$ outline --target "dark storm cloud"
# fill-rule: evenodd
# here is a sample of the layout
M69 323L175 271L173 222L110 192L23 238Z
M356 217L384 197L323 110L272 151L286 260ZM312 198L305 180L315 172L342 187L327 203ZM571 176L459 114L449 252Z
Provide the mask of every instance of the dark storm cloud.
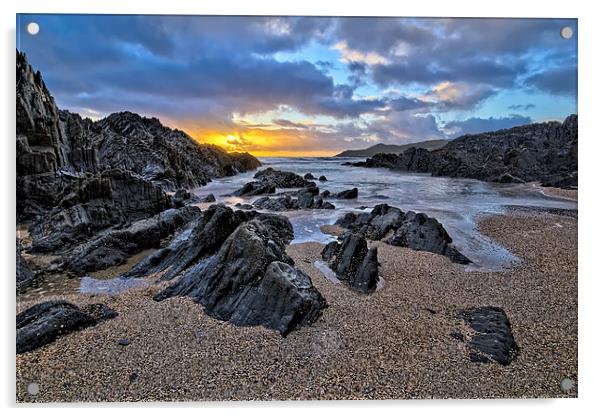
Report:
M563 95L574 96L577 91L577 67L567 67L565 68L553 68L531 75L525 81L525 85L533 87L541 91L549 93L553 95Z
M511 115L507 117L497 118L477 118L475 117L460 121L453 121L445 124L445 129L449 130L451 135L455 137L467 134L472 134L508 128L531 123L534 121L529 117L517 115Z

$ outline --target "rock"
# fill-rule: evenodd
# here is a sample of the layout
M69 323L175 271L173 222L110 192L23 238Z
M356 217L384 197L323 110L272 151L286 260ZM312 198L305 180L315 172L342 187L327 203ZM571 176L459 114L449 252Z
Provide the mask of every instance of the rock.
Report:
M29 267L26 262L23 258L21 254L21 249L19 241L17 241L16 248L16 290L18 294L23 291L34 283L36 275Z
M324 198L326 198L330 196L331 194L332 193L328 190L324 190L320 195Z
M371 293L375 291L379 280L378 270L377 249L375 247L368 250L366 239L361 235L352 233L346 235L341 243L336 242L332 242L325 246L322 252L322 256L323 260L328 261L331 268L336 274L339 280L346 282L353 290L363 293Z
M447 256L455 263L466 264L472 262L459 252L452 244L452 239L444 228L437 220L422 213L415 213L411 211L405 213L398 208L383 204L379 204L369 213L347 213L336 221L336 224L354 233L358 233L372 240L383 240L387 243L396 246L408 247L415 250L427 251Z
M563 123L555 122L536 123L497 131L461 136L438 149L430 151L425 149L411 148L399 154L391 154L379 153L363 162L351 164L354 166L386 168L403 171L427 172L437 176L462 177L472 178L486 181L520 183L540 180L544 186L549 185L564 187L573 187L577 186L578 121L577 115L569 115Z
M214 204L204 211L201 217L191 222L175 235L166 247L158 250L135 265L132 269L123 275L124 278L140 278L152 275L160 275L162 280L171 280L189 267L206 259L217 251L240 224L253 219L258 219L271 229L278 229L278 234L290 241L293 237L293 230L289 221L284 217L278 215L259 213L255 211L235 211L222 204Z
M131 344L130 340L126 338L123 338L118 340L118 344L122 346L127 346Z
M235 204L235 207L242 210L253 210L254 207L250 204L246 203L239 203Z
M174 233L177 229L201 216L201 210L195 206L186 206L179 209L168 209L150 218L137 221L130 226L123 229L110 230L77 247L62 258L61 269L76 275L81 276L87 273L122 264L132 255L149 248L158 247L161 241Z
M209 194L200 201L206 203L211 203L216 202L216 199L213 193L211 193Z
M84 177L68 189L68 193L60 200L59 205L29 228L32 238L32 252L43 253L63 251L86 240L99 231L118 225L122 226L146 217L154 215L173 206L172 199L158 186L127 171L119 170L108 170L97 174Z
M281 188L300 188L305 186L307 182L304 178L292 172L282 171L276 170L272 168L268 168L257 172L254 176L255 179L272 184L276 187Z
M342 191L334 195L334 198L345 199L354 199L358 197L358 188L353 188L351 189Z
M284 336L300 325L309 325L317 319L326 306L326 302L312 284L310 278L292 266L293 262L286 253L286 245L292 238L292 232L287 230L283 233L282 226L275 223L270 224L270 220L274 220L275 216L253 219L243 223L230 235L216 254L203 262L199 262L182 275L177 282L154 297L158 301L175 296L188 296L204 306L206 312L213 317L239 325L261 325L277 330Z
M196 203L201 202L200 198L186 189L178 189L173 196L174 207L180 208L188 204L192 204Z
M466 322L474 332L469 339L470 356L471 361L485 363L497 362L503 365L508 365L515 358L518 353L518 347L513 336L510 323L504 310L498 307L487 306L462 310L458 311L458 316Z
M452 239L444 228L437 220L422 213L417 214L411 211L408 211L399 227L395 231L394 235L385 242L397 246L408 247L420 251L426 251L444 255L450 258L453 262L463 264L468 264L472 262L460 253L456 248L451 245Z
M316 179L311 173L307 173L304 175L304 179L308 180L312 180Z
M48 301L37 304L26 310L18 314L16 318L16 352L19 354L37 349L42 346L50 343L60 336L96 324L104 319L109 319L117 315L109 312L103 304L103 317L96 318L73 304L63 301ZM102 309L96 305L93 309L97 310Z
M252 207L263 210L276 211L282 211L295 210L299 208L297 201L287 194L286 196L277 197L277 198L264 197L260 198L253 202Z
M276 190L276 186L272 183L265 182L261 181L253 181L247 183L237 190L232 193L232 195L237 196L249 196L267 194L273 194Z
M322 175L317 179L321 182L327 181L327 180L326 176Z
M262 197L253 202L253 207L257 209L276 211L285 211L303 209L333 209L336 207L332 204L324 201L322 197L318 194L320 190L316 187L311 186L309 187L305 187L293 194L297 198L292 198L291 194L286 194L276 197Z
M213 178L231 175L260 167L259 161L247 153L227 153L216 146L200 144L183 132L165 127L155 118L146 118L130 112L116 113L97 121L82 119L79 115L58 109L40 74L32 69L23 53L17 52L16 67L17 73L16 110L17 218L19 222L33 220L45 215L59 203L66 189L80 178L108 170L117 169L128 171L160 186L165 190L173 190L204 185Z

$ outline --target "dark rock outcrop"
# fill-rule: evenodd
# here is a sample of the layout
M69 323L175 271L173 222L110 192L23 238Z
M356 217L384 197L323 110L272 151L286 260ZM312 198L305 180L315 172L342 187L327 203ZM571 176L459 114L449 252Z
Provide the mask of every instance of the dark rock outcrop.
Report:
M178 189L173 196L173 202L175 206L179 208L184 206L188 204L192 204L197 203L202 201L197 196L186 189Z
M309 182L301 176L291 172L276 170L272 168L268 168L257 172L254 176L255 179L264 182L270 183L274 185L278 188L298 188L306 186Z
M137 221L130 226L122 229L112 229L77 247L63 258L60 268L73 274L80 275L125 263L130 256L148 248L158 247L161 241L175 232L179 228L201 216L201 210L194 206L188 206L178 209L168 209L150 218Z
M17 79L16 92L16 107L17 217L19 221L31 220L44 215L58 204L66 189L86 173L93 174L112 169L129 171L170 191L204 185L213 178L231 175L260 167L259 161L249 154L227 153L216 146L200 144L182 131L167 128L154 118L146 118L130 112L115 113L99 121L83 119L78 115L58 109L39 72L35 72L28 63L24 54L17 51L16 64Z
M327 180L326 176L322 175L317 179L321 182L327 181Z
M216 198L213 193L210 193L202 199L201 198L201 202L207 203L211 203L216 202Z
M19 354L34 350L52 342L58 337L96 324L103 320L114 318L118 314L104 305L96 304L81 308L65 301L47 301L33 306L17 315L16 320L16 352Z
M397 246L408 247L415 250L427 251L447 256L454 262L467 265L471 261L460 253L452 244L452 239L444 228L437 220L422 213L416 213L409 211L405 213L398 208L384 204L376 205L370 213L347 213L336 221L336 224L355 233L359 233L371 240L383 240L389 244Z
M334 198L343 199L354 199L358 197L358 188L353 188L351 189L342 191L337 193L333 195Z
M227 320L237 325L261 325L277 330L284 336L299 326L312 324L321 314L321 310L327 306L326 301L313 286L309 277L293 267L293 262L285 251L286 244L292 239L292 226L284 217L275 222L276 216L258 217L243 223L228 237L216 254L196 264L183 274L177 282L155 296L155 300L160 301L173 296L189 296L196 302L202 304L209 315L221 320ZM287 221L290 227L282 227L282 220Z
M34 283L36 275L30 268L27 263L23 258L21 254L21 248L19 243L17 240L16 249L16 289L17 293L22 291L29 287Z
M252 181L247 183L237 190L232 193L232 195L237 196L250 196L268 194L274 194L276 190L275 184L265 181Z
M67 188L67 193L53 209L30 228L32 239L32 252L48 252L63 251L86 240L99 231L117 225L123 226L143 218L154 215L173 206L172 199L157 185L127 171L112 169L93 175L86 175Z
M518 347L512 333L511 326L505 311L501 308L488 306L490 307L481 307L462 310L458 312L458 316L467 323L474 333L470 336L469 345L470 352L469 355L470 360L474 362L486 363L497 362L503 365L508 365L516 356L518 352Z
M283 211L303 209L333 209L336 207L329 202L324 201L323 197L317 194L314 190L319 192L318 188L312 187L306 187L294 193L295 198L289 194L282 195L277 197L262 197L253 202L253 207L257 209L275 211Z
M335 272L339 280L347 283L353 290L364 293L370 293L375 292L379 278L378 271L377 248L368 249L366 239L360 234L349 233L345 236L341 243L336 242L332 242L325 246L322 252L322 258L329 263L330 268Z
M363 162L353 163L354 166L391 168L395 170L431 173L436 176L463 177L495 182L521 182L540 181L545 186L576 187L578 164L578 115L569 115L563 123L555 122L537 123L491 132L463 136L451 141L442 148L431 151L418 148L411 148L399 154L377 154Z
M312 180L316 179L311 173L307 173L304 175L304 179L308 180Z

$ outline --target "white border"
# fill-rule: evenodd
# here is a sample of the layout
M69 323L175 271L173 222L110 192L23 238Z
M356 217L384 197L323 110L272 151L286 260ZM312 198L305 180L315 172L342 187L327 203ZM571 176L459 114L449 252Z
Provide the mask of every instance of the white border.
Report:
M601 207L599 166L602 155L600 71L600 48L596 41L602 39L600 15L596 10L595 2L561 1L529 2L522 0L508 0L493 2L461 0L445 1L424 0L408 2L396 2L389 0L367 0L361 3L348 0L305 0L297 2L270 0L239 0L215 1L171 0L167 1L139 0L101 0L75 2L68 0L21 0L8 5L5 0L1 3L4 40L2 44L2 96L0 103L3 120L2 151L2 228L0 233L2 245L3 318L1 389L3 406L14 407L14 284L15 150L14 146L15 118L14 96L15 16L16 12L154 14L321 15L343 15L479 17L570 17L579 19L579 131L581 138L579 157L580 166L579 259L579 399L551 400L463 401L453 400L389 402L360 402L212 403L184 403L168 405L146 405L144 412L150 415L164 415L166 406L175 406L177 411L196 414L222 410L253 415L267 412L293 414L330 413L344 407L344 412L362 414L373 409L383 413L418 412L430 414L444 413L451 415L482 414L492 415L523 412L567 415L591 411L600 400L600 338L599 306L602 275L599 268L601 237L599 213ZM44 412L49 415L81 414L81 410L70 405L65 409L55 405L47 409L20 406L25 413ZM85 413L105 415L107 405L94 406L86 405ZM122 406L130 408L141 405L109 405L113 408Z

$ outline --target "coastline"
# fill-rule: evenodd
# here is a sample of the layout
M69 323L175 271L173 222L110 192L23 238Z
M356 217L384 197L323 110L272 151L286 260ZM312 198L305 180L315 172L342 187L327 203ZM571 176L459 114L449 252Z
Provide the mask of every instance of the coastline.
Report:
M373 242L378 248L385 288L368 296L351 291L347 286L330 282L313 266L323 246L317 242L290 245L287 251L300 269L311 276L314 284L330 304L318 321L283 338L276 332L260 327L239 327L207 317L200 306L185 298L173 298L159 303L151 298L160 289L157 285L135 289L119 296L75 294L61 297L79 304L102 302L118 311L119 317L65 336L35 351L17 356L17 401L114 401L355 399L551 397L576 397L577 387L565 394L558 385L565 376L577 382L577 218L532 210L509 209L504 214L479 217L478 230L508 248L524 261L507 272L470 272L442 256ZM466 344L451 338L450 333L467 331L455 315L459 308L487 305L500 306L507 312L520 351L518 357L508 366L472 363L467 357ZM38 382L41 387L39 396L31 397L25 392L29 382ZM118 344L121 337L132 341L125 347ZM30 302L18 302L17 309L23 309Z

